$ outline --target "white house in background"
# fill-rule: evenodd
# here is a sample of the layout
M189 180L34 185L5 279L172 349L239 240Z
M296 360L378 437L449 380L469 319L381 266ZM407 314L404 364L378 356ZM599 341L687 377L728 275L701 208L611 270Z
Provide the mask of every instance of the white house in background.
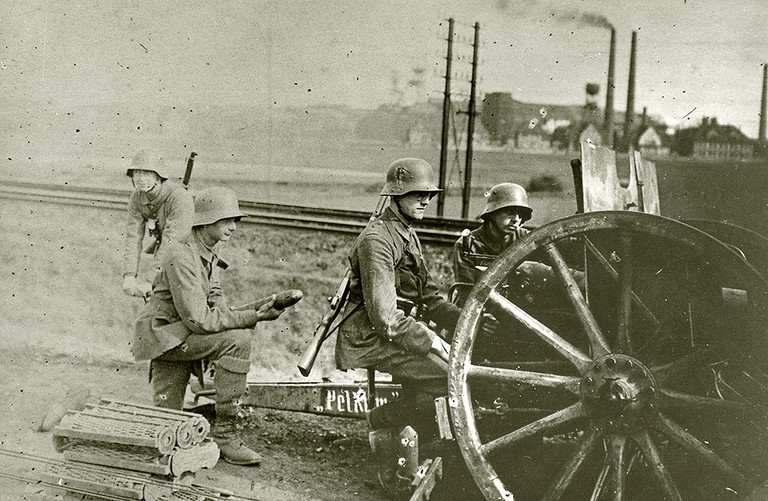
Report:
M643 156L667 156L669 153L669 147L664 145L662 137L655 128L651 126L647 126L638 137L637 142L637 147Z

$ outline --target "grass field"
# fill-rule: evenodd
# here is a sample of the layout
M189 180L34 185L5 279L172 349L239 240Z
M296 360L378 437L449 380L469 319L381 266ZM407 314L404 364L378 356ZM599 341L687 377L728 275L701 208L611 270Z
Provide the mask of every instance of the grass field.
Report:
M417 148L391 145L355 144L341 146L297 141L291 144L279 143L245 161L211 157L204 151L198 152L192 183L195 188L217 185L231 186L242 199L271 202L367 211L374 207L387 165L395 158L413 156L425 158L437 167L440 153L435 147ZM662 215L674 218L696 218L728 220L763 234L768 234L768 162L712 161L707 162L684 159L660 159L655 162L657 166ZM575 155L548 155L476 151L472 175L472 194L469 213L472 218L482 210L483 193L496 183L510 181L525 185L534 177L549 173L558 179L564 190L558 193L530 193L531 203L535 210L531 224L535 226L572 214L576 208L569 159ZM130 181L123 175L130 158L79 155L1 159L0 178L36 180L83 185L130 188ZM460 217L463 174L457 166L456 155L449 158L446 216ZM180 178L183 173L185 157L169 159L170 171ZM628 169L625 158L618 157L619 169ZM434 203L429 209L434 216L436 208Z
M51 357L69 357L86 361L129 362L133 323L142 304L140 299L125 296L121 289L120 263L123 213L31 202L0 200L0 230L4 236L2 263L3 280L0 284L0 339L7 352L29 351ZM295 366L327 306L326 298L335 292L346 265L346 253L354 237L313 231L288 230L242 225L220 253L233 264L223 277L224 292L230 304L240 304L283 289L301 289L306 297L277 321L260 324L256 328L251 378L260 380L301 379ZM334 370L333 342L329 342L317 362L313 377L331 376L337 380L353 377ZM446 250L427 249L436 276L446 288L449 277ZM149 256L145 255L144 275L149 273Z
M131 326L141 302L122 295L118 268L124 215L34 203L3 201L0 228L4 235L0 314L7 347L37 346L57 353L128 360ZM235 303L283 288L301 288L307 298L278 322L263 325L264 350L259 350L254 364L262 378L296 376L294 364L326 306L325 297L332 294L343 271L351 237L310 232L279 230L252 226L241 228L227 250L235 264L225 287ZM436 162L436 151L391 149L371 145L352 150L326 149L312 157L312 162L297 166L279 162L267 165L215 161L200 153L193 179L195 189L221 184L233 187L242 199L361 210L371 210L381 187L384 167L393 158L405 155L421 156ZM768 235L768 164L756 163L661 160L657 162L662 213L670 217L728 220ZM479 152L475 164L471 215L481 211L484 191L497 182L511 180L526 184L532 177L546 172L558 178L565 190L559 193L531 193L531 205L535 208L533 226L574 213L575 207L568 156L520 155L496 152ZM63 184L130 187L124 174L127 158L42 157L23 160L6 160L0 163L0 178L44 181ZM450 270L445 250L430 250L433 272L445 288L450 284ZM449 215L458 215L460 204L457 173L453 173L447 204ZM332 368L331 350L324 351L318 367ZM170 164L181 175L183 157Z

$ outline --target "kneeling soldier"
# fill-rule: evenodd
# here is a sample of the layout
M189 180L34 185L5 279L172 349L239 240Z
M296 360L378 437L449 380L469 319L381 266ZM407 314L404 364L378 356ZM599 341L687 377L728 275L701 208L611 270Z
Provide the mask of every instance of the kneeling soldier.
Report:
M274 299L256 310L232 312L225 304L219 282L219 268L224 267L215 254L217 242L228 240L236 228L236 223L242 217L236 196L231 189L216 187L200 191L195 200L195 212L192 233L186 238L171 244L153 285L152 295L136 323L132 350L137 360L151 360L151 376L155 406L181 410L189 377L202 359L215 363L216 417L210 434L220 449L221 457L227 462L240 465L259 464L260 456L244 445L236 434L239 405L238 398L246 391L246 378L250 366L251 330L258 321L276 319L284 311L274 308Z

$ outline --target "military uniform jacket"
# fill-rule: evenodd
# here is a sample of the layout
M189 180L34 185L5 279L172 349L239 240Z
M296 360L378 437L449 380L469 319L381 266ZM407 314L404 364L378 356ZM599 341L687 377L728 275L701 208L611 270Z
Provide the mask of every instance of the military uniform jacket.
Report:
M439 326L453 331L460 311L457 307L440 296L436 285L430 276L424 262L420 243L414 231L402 216L388 207L383 214L368 225L358 237L349 255L351 271L349 299L343 311L344 317L349 316L341 325L336 346L336 362L340 369L369 367L394 354L408 352L423 355L428 353L435 333L423 322L418 321L397 307L397 298L410 300L418 305L425 319L433 321Z
M156 255L157 262L161 262L170 241L178 241L190 233L194 216L194 204L192 196L187 190L176 184L166 181L161 183L158 196L151 201L144 192L135 191L131 194L125 231L125 252L123 257L122 274L136 274L139 255L142 251L142 244L148 219L154 219L161 234L160 246Z
M137 360L153 359L183 343L190 334L205 335L231 329L253 327L258 319L256 310L230 311L223 299L219 279L220 262L212 250L205 247L194 232L179 242L171 242L154 282L152 295L136 321L132 351Z
M515 241L528 234L529 230L521 227L512 235L501 241L495 238L488 227L488 223L483 223L481 226L471 231L469 236L459 238L453 248L453 266L455 282L474 284L479 273L475 267L477 263L465 254L479 254L491 256L497 256Z

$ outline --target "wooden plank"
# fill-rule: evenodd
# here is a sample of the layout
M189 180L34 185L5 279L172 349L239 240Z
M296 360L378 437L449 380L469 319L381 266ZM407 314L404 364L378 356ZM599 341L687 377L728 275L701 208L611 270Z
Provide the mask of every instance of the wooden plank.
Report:
M178 449L171 454L170 460L171 474L176 477L180 477L183 473L188 472L194 473L203 468L213 468L216 464L219 458L219 449L215 442L208 440L201 444L192 447L188 449Z
M167 454L172 451L176 440L175 430L169 426L140 423L95 416L79 413L69 413L62 418L60 424L54 428L53 436L58 437L64 437L144 447L154 447L162 454Z
M116 468L167 476L171 474L170 457L166 455L158 455L156 450L152 448L136 447L118 444L77 440L70 443L63 453L67 460Z
M85 467L76 464L54 463L49 463L40 475L42 481L56 485L58 489L71 492L86 491L129 499L142 500L143 496L144 483L125 477L120 472L94 467Z

